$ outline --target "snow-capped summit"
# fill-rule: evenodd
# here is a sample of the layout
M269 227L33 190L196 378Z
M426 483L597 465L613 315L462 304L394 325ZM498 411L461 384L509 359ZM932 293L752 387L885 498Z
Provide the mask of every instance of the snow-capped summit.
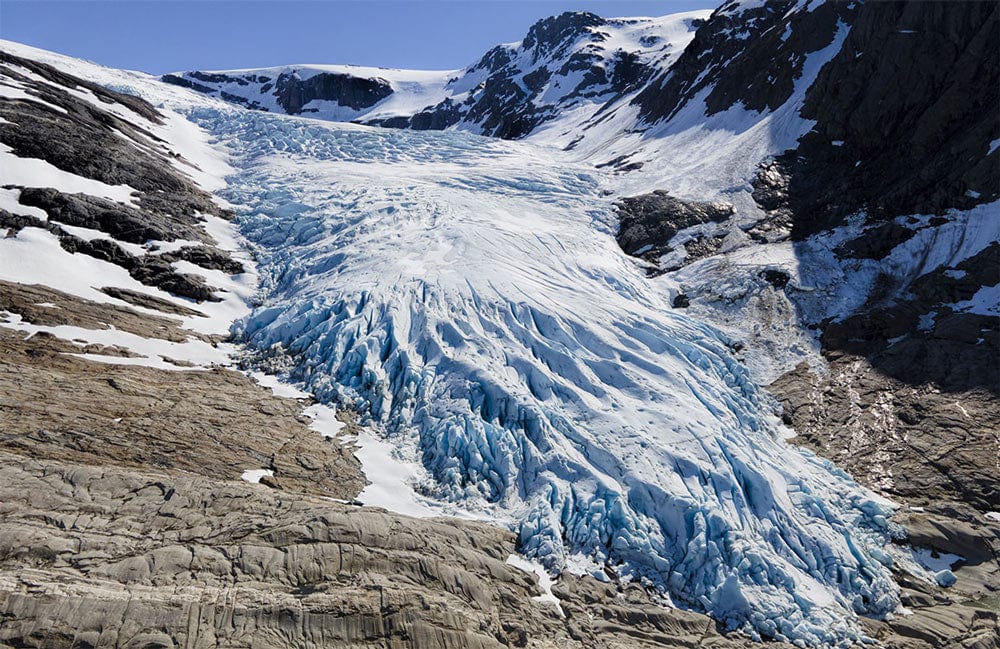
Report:
M523 138L548 122L557 122L563 131L592 116L606 104L636 92L650 78L664 72L689 43L697 26L710 12L699 11L654 18L603 18L586 12L569 12L536 22L522 41L495 46L469 68L452 71L430 72L349 66L300 65L261 69L211 72L193 71L164 75L163 80L254 109L305 115L335 121L346 121L420 130L454 128L507 139Z

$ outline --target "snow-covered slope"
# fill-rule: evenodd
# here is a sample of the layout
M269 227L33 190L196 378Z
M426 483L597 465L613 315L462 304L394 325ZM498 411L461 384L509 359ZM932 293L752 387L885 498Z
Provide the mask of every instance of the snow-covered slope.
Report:
M194 71L165 75L163 80L254 109L305 115L335 121L349 121L422 130L452 128L505 138L521 138L544 126L565 136L609 106L629 102L649 78L663 73L692 39L696 25L710 14L706 10L652 18L603 18L589 13L571 12L541 20L533 25L523 41L495 46L468 69L434 72L349 66L299 65L260 69L204 72Z
M155 102L158 83L147 75L109 70L6 41L0 41L0 109L7 118L0 120L0 214L5 237L0 240L0 280L48 286L87 300L134 309L149 315L162 315L165 309L184 316L184 328L202 334L225 335L234 319L247 312L246 300L254 290L255 274L240 250L235 229L208 192L224 186L223 177L231 171L222 154L207 143L205 134L182 116L160 104L159 109L130 95L104 91L104 86L120 88L137 81ZM129 362L176 369L160 357L210 364L226 361L226 353L199 339L184 343L137 339L119 331L76 331L77 340L119 345L139 355ZM102 80L105 86L76 81L62 72ZM4 326L34 331L16 320ZM172 103L187 105L183 94ZM95 147L107 159L94 156Z

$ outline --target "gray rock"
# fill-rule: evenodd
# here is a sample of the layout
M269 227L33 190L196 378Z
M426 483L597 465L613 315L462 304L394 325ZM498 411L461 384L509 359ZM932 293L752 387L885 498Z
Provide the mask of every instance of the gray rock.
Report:
M666 191L658 190L653 193L623 198L616 203L620 224L616 238L621 248L628 254L640 257L655 265L661 256L672 250L670 243L674 236L683 229L705 223L721 223L736 213L732 205L718 202L699 202L685 201L672 197ZM693 261L698 253L710 255L718 248L710 244L690 249L687 261ZM667 272L678 267L660 268L658 272Z

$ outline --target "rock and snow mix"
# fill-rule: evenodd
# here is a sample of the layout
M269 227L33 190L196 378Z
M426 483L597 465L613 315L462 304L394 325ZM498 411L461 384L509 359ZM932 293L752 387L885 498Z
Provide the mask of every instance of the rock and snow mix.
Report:
M629 104L647 77L667 69L693 37L697 24L712 12L703 10L658 17L601 18L589 13L567 13L538 21L522 41L498 45L465 69L438 71L407 70L339 65L301 65L222 71L194 71L165 75L163 80L247 107L279 113L300 114L326 120L435 129L450 128L499 137L520 137L537 129L565 144L580 133L581 128L592 122L603 122L609 100L619 107Z
M531 142L511 143L454 131L422 133L326 123L241 109L139 76L58 59L59 64L185 113L215 139L216 153L186 147L204 170L219 172L218 151L227 150L234 169L226 184L205 180L239 211L242 232L254 248L261 280L253 310L234 329L264 366L289 368L286 377L325 402L355 409L369 427L358 439L370 485L360 500L417 515L452 512L487 518L518 530L521 549L534 563L514 558L526 570L613 572L655 587L679 604L709 612L732 629L809 644L835 644L860 639L854 614L883 615L899 605L887 550L890 507L828 462L785 443L771 404L733 353L734 341L714 327L671 309L669 281L651 282L614 241L615 217L603 190L610 184L626 194L666 184L698 198L727 198L746 214L755 212L746 180L761 158L787 147L811 125L797 116L804 88L843 42L847 29L838 29L833 44L811 55L789 104L766 115L736 107L707 119L698 100L669 124L642 134L625 132L636 112L624 102L590 126L591 107L540 129ZM644 160L670 158L671 162L613 182L592 163L638 151ZM729 265L711 274L721 291L738 278L743 251L702 265ZM182 143L199 139L189 124L169 116L166 139ZM315 431L335 437L341 430L331 410L315 409ZM2 245L9 251L38 239L33 249L54 248L39 230ZM544 145L566 145L577 126L588 129L587 139L569 154ZM989 293L955 307L980 310L996 302ZM569 91L550 70L550 89L558 103ZM791 265L790 245L768 250L783 267ZM664 20L666 42L689 37ZM83 297L95 297L96 280L82 282ZM639 40L648 34L625 31L611 36ZM268 471L252 469L244 478L257 482ZM131 343L147 359L161 352ZM856 271L874 278L874 264ZM396 86L421 79L390 78Z

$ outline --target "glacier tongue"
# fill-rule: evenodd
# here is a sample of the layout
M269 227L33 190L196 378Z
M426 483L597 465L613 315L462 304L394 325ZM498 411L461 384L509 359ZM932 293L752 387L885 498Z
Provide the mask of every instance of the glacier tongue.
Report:
M859 637L853 613L880 615L899 605L885 552L888 508L826 461L783 443L767 399L753 385L718 330L675 312L614 242L611 205L599 195L594 171L564 162L557 151L452 132L389 131L226 109L201 108L191 116L230 149L238 171L222 195L242 209L242 231L258 248L262 288L259 305L236 332L262 355L281 353L294 361L291 376L324 400L352 406L433 477L425 492L515 524L524 553L557 572L574 552L659 588L678 603L709 612L732 629L812 644L846 642Z

